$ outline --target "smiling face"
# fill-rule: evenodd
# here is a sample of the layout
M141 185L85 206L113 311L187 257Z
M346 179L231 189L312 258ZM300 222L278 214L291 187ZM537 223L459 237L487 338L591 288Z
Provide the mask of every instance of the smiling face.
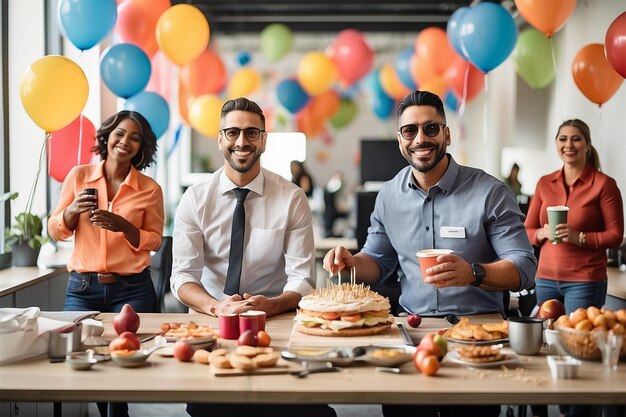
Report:
M577 127L571 126L563 126L560 129L556 138L555 142L557 154L564 164L580 167L584 167L586 163L589 147L582 133Z
M115 159L120 162L126 162L130 164L132 159L140 151L142 138L139 128L133 120L127 118L120 122L115 129L113 129L109 135L107 143L107 158Z
M223 153L226 161L225 170L228 177L234 182L239 185L244 185L257 176L261 169L260 162L261 154L265 151L266 139L266 135L263 131L255 142L247 139L243 129L252 128L264 130L264 126L259 115L251 112L236 110L228 113L221 121L221 129L218 135L218 147ZM223 130L229 128L238 128L242 130L239 136L232 142L227 139Z
M423 125L427 123L445 124L445 121L437 112L434 106L411 106L406 108L399 118L399 127L405 126L411 124L420 126L417 134L413 140L406 140L398 131L397 136L400 151L409 164L413 167L415 174L420 173L434 173L443 175L447 166L447 160L444 159L447 148L450 144L449 128L440 126L438 134L433 137L430 137L424 134Z

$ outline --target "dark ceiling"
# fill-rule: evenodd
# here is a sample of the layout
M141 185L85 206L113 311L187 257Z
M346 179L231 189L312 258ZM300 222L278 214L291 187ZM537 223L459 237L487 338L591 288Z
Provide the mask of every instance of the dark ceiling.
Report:
M451 14L460 7L480 2L480 0L372 0L368 1L342 0L172 0L172 4L185 3L192 3L205 13L214 33L236 33L259 32L268 24L277 22L284 23L296 32L335 32L348 28L352 28L367 32L417 32L428 26L438 26L444 29ZM481 0L495 2L505 4L500 0Z

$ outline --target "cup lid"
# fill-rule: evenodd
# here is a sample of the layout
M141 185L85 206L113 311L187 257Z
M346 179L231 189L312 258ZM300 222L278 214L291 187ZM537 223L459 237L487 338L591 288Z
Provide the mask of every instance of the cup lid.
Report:
M425 249L418 251L416 254L417 257L430 257L443 255L450 254L454 253L454 251L450 249Z

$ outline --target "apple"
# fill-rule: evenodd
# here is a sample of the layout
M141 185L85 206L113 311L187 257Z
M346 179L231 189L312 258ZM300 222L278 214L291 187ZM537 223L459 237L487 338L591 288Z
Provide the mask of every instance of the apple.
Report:
M195 351L189 344L183 341L177 341L174 346L173 350L173 354L176 359L182 362L187 362L191 361Z
M120 312L114 317L113 321L113 325L114 329L119 336L124 332L128 331L134 333L136 333L140 326L140 318L138 314L134 311L133 307L129 304L125 304L122 308Z
M419 350L425 350L436 356L440 361L446 355L447 351L447 341L442 335L433 333L429 333L423 337L419 344L417 348Z
M538 314L541 319L548 320L546 319L557 320L561 316L565 314L565 308L562 302L558 300L554 299L548 299L541 304Z
M136 350L140 349L141 345L140 341L134 333L130 332L122 332L117 338L110 342L109 347L110 352L118 350Z
M428 350L423 349L421 350L416 350L413 359L415 367L421 372L426 375L429 376L436 374L440 366L438 357Z
M421 317L417 314L410 314L407 318L407 323L410 327L415 328L419 327L422 321Z
M256 347L258 344L258 336L250 330L245 330L247 331L242 332L237 340L237 345L240 346L251 346Z

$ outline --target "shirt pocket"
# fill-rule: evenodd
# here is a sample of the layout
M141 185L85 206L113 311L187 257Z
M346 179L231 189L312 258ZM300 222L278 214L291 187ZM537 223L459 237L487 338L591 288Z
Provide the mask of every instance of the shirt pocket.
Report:
M250 271L254 271L254 276L260 276L270 274L280 266L284 264L283 250L284 246L285 232L283 229L268 229L252 228L250 232L250 236L247 247L244 251L245 255L246 269Z

